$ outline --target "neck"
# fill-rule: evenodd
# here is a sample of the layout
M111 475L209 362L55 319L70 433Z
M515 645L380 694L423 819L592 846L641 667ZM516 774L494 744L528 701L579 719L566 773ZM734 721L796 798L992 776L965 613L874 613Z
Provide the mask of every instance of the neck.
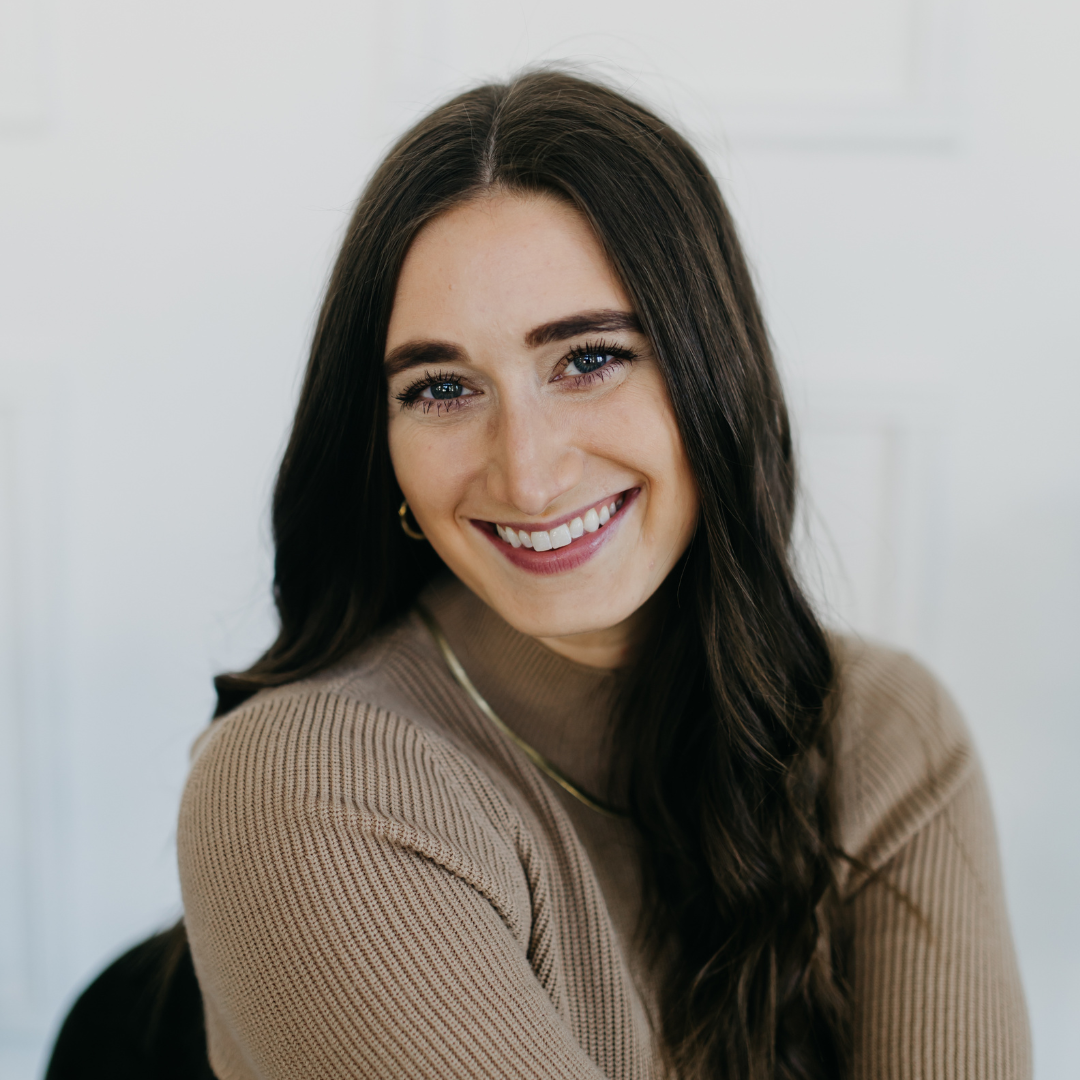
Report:
M617 671L583 662L577 648L568 660L566 653L573 647L568 640L554 642L562 649L551 649L536 636L527 636L512 628L490 607L457 579L444 577L432 583L421 596L421 603L431 612L473 685L505 724L582 789L602 799L616 798L611 788L608 728L619 683ZM614 650L605 649L606 657L590 649L588 660L612 660Z

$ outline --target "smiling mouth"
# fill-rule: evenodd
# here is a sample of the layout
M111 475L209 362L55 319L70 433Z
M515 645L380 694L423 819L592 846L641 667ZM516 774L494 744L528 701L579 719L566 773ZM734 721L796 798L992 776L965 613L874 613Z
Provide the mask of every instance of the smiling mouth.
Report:
M529 531L515 526L493 523L495 532L504 543L515 549L523 547L538 552L555 550L571 546L577 541L601 530L621 509L628 495L624 492L613 499L600 503L581 514L550 529Z

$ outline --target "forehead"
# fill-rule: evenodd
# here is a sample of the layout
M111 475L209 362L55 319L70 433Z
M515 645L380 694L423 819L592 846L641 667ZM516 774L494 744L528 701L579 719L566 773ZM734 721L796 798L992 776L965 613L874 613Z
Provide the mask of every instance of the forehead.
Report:
M450 210L425 226L410 248L400 274L388 333L387 348L418 337L458 341L473 336L513 336L521 339L532 327L582 309L630 309L630 304L587 220L574 207L551 196L500 194L479 199Z

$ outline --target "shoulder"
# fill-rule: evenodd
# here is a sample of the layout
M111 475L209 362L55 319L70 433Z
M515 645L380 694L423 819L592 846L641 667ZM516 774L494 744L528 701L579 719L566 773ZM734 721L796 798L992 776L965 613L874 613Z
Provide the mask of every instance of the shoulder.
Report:
M837 667L837 702L834 724L836 759L834 782L840 843L846 853L873 867L882 865L950 802L963 785L979 770L968 728L944 686L919 662L907 654L850 636L834 635L831 640Z
M218 753L224 744L254 740L271 729L276 737L308 738L314 727L357 730L396 728L412 730L416 740L438 743L447 732L445 701L438 691L444 680L437 651L415 614L409 614L371 637L363 645L337 663L305 679L261 691L233 711L214 721L197 739L192 750L193 765L214 747Z
M518 870L513 838L518 826L515 807L482 761L455 732L456 704L413 616L374 638L344 662L310 679L263 692L211 725L196 745L181 807L178 836L182 866L194 859L215 858L222 852L274 843L275 852L265 849L265 857L277 859L276 848L321 843L342 830L413 852L461 878L492 899L516 892Z

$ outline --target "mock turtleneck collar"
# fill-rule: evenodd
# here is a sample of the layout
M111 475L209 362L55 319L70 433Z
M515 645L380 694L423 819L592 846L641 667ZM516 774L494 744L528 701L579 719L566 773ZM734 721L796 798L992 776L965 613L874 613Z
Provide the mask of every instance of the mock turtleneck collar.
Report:
M606 737L618 678L614 672L578 664L551 651L535 639L515 630L457 579L447 574L426 587L420 599L437 621L476 688L509 727L588 792L600 798L608 797L608 747Z

